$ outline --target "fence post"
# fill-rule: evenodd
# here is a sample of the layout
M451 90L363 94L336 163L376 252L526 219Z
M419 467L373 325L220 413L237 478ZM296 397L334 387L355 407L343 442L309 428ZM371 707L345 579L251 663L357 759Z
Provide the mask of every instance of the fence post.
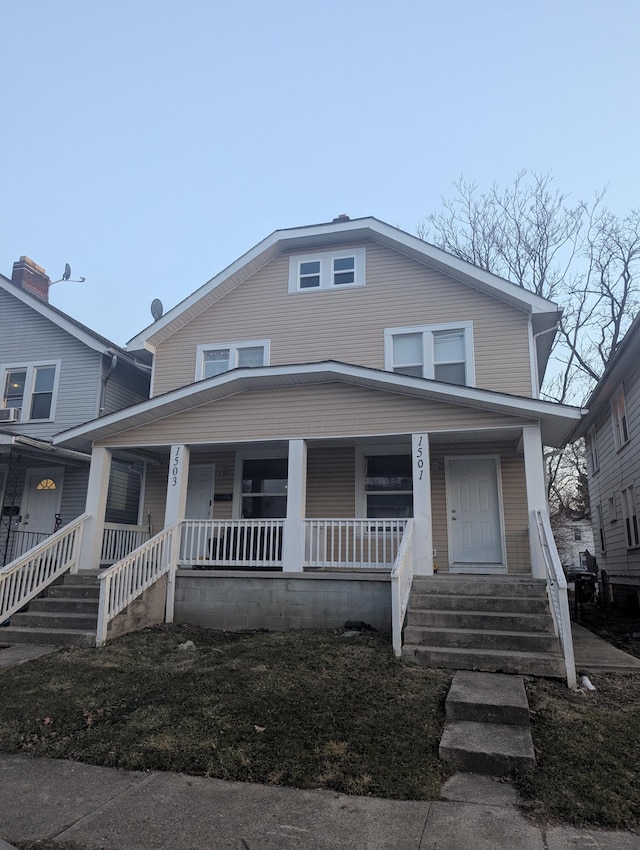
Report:
M107 574L99 581L100 587L100 591L96 637L96 646L101 647L105 645L107 637L108 617L108 603L110 595L111 585L111 576Z
M165 623L173 623L174 619L175 597L175 591L177 564L179 554L180 540L182 529L182 522L174 527L170 533L170 538L167 542L169 546L169 551L170 565L167 574L165 618Z

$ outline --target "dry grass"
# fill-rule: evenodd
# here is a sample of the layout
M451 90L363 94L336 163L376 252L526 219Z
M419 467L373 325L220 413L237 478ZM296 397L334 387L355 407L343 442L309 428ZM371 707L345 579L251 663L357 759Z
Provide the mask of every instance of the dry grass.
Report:
M160 627L121 638L103 649L65 650L4 672L0 697L0 750L67 759L127 769L171 770L203 776L407 799L436 799L446 772L437 757L444 719L444 702L451 676L443 671L407 670L393 657L387 640L371 634L348 639L335 632L308 632L231 634L179 627ZM192 639L197 647L193 652L178 651L179 643Z

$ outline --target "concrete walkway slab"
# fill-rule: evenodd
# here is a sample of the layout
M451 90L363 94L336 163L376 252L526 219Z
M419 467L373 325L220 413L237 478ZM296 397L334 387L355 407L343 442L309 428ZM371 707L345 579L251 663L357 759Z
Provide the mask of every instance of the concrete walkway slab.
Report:
M50 654L56 651L58 647L47 645L10 645L4 649L0 649L0 670L11 667L42 656ZM0 632L0 642L2 637L2 632Z
M577 671L586 670L589 674L598 673L640 673L640 660L617 648L577 623L571 622L575 661Z
M515 808L434 802L430 814L424 839L419 850L493 850L497 848L517 848L517 850L547 850L541 831L531 824Z
M440 797L444 800L491 806L515 806L518 801L518 795L514 786L510 783L490 777L468 773L456 773L443 785Z

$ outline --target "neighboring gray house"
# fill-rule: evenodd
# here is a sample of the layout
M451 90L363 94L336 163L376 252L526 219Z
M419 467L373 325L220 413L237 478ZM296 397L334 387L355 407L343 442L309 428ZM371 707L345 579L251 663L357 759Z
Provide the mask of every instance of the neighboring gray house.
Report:
M640 374L638 367L640 356L640 316L637 316L621 342L586 405L589 411L571 438L586 437L587 463L595 552L599 568L607 571L614 596L631 601L637 608L640 588L640 526L638 516L638 499L640 492Z
M0 274L0 567L84 511L89 471L89 443L85 452L52 446L53 434L148 398L150 369L136 358L48 303L50 280L43 269L26 256L14 263L11 280ZM139 523L139 500L143 466L135 459L120 458L112 472L108 514L111 522Z

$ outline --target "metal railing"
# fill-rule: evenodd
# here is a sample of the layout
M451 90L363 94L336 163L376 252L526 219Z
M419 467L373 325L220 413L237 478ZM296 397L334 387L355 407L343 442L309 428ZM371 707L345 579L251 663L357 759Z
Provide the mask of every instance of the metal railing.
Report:
M414 520L410 519L407 523L391 574L392 610L392 642L394 654L400 658L402 650L402 633L406 612L408 607L414 572Z
M154 536L123 559L99 574L100 590L96 645L101 647L106 642L108 623L164 575L168 573L167 600L165 622L173 622L173 610L175 575L180 539L180 531L181 521Z
M0 570L0 623L4 621L18 611L45 589L51 583L65 572L77 572L84 525L89 515L83 514L7 565Z
M546 572L547 590L556 633L559 639L564 657L568 687L576 688L576 674L566 581L552 532L548 512L537 509L534 513L533 519L537 532L537 536Z
M112 523L105 523L104 528L100 561L100 565L110 565L122 559L145 542L150 538L148 527L141 525L131 525Z
M370 569L391 570L396 560L404 532L409 520L405 519L305 519L305 555L304 568L341 569Z
M0 565L4 565L8 564L45 540L52 534L48 532L25 531L9 526L5 533L3 530L4 544L0 553Z
M284 519L255 519L253 520L183 520L179 559L180 566L200 568L217 566L264 568L282 568L283 535Z

